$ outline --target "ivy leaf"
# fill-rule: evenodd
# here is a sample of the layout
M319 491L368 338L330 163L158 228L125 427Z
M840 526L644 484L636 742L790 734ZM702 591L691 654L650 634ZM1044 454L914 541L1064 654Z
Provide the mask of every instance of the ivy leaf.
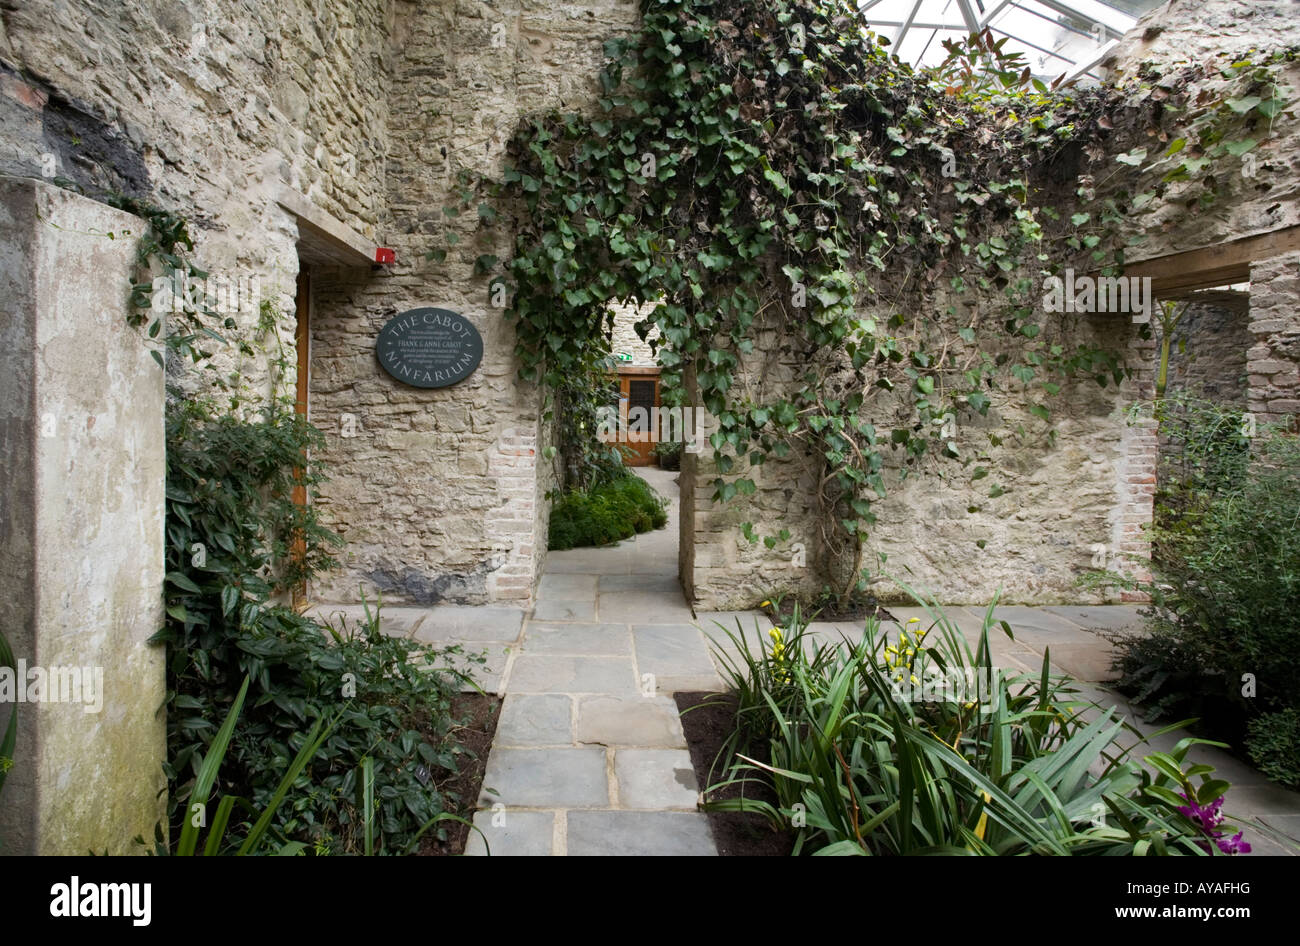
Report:
M1262 98L1258 96L1246 96L1246 97L1226 99L1226 103L1233 112L1240 114L1245 114L1262 103Z
M1223 147L1227 153L1235 157L1239 157L1255 148L1258 143L1256 139L1246 139L1240 141L1226 142Z
M1090 213L1083 212L1081 213L1077 213L1071 216L1071 223L1077 227L1089 221L1091 217Z
M1116 160L1124 164L1135 167L1140 165L1147 157L1147 148L1136 148L1124 154L1117 155Z

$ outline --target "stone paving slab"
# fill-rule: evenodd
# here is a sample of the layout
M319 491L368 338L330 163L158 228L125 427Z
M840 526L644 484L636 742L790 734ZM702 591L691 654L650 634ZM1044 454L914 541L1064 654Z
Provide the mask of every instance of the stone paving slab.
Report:
M600 575L598 589L601 594L615 592L638 592L660 594L670 596L681 596L680 584L675 573L676 563L674 558L673 571L663 574L649 574L637 573L625 575Z
M472 821L482 834L471 830L465 852L466 856L548 856L552 854L556 815L555 811L498 810L477 811Z
M1019 606L997 607L994 613L995 621L1005 620L1011 625L1016 640L1033 644L1046 644L1068 641L1090 643L1098 641L1097 635L1058 615L1043 609Z
M489 808L498 801L506 806L507 811L515 807L601 808L609 805L606 753L602 748L494 748L490 751L479 805Z
M694 616L686 604L679 591L671 595L661 593L629 591L625 592L602 592L598 598L598 608L599 620L607 622L674 624L688 624L694 621Z
M631 635L627 624L601 623L558 623L530 622L525 636L524 647L528 654L544 655L631 656L632 649Z
M1063 617L1086 630L1101 631L1141 630L1143 620L1136 605L1086 605L1084 606L1046 606L1043 610Z
M656 689L660 692L721 689L721 682L709 654L708 647L701 631L691 624L675 625L633 625L632 629L638 669L642 674L654 673Z
M692 811L696 809L699 792L689 751L685 749L657 749L621 748L616 751L614 764L620 808L628 809L667 810L674 809Z
M631 696L639 692L631 658L545 655L532 655L525 652L515 659L507 683L507 691L513 693L541 693L552 692L614 694Z
M589 549L585 548L548 553L545 568L546 574L615 575L627 575L633 573L633 567L636 563L631 549L605 548Z
M497 607L438 606L425 609L425 617L411 635L414 639L427 643L439 643L446 640L483 641L518 640L522 628L524 613L521 609Z
M608 696L586 696L578 698L574 742L612 746L667 747L686 748L679 711L674 700L666 696L620 698Z
M539 581L537 592L538 600L555 598L565 600L594 600L597 592L599 575L553 573L548 570Z
M705 631L719 630L718 625L733 633L737 633L737 621L739 620L741 630L752 635L757 627L760 634L764 634L772 626L771 619L764 612L757 610L748 611L727 611L721 612L697 611L694 623Z
M570 811L567 816L566 850L569 856L716 856L717 852L710 833L706 815L696 812L642 811Z
M573 744L573 699L565 694L528 694L515 693L506 695L499 718L493 745L507 747L536 746L567 746Z
M562 600L549 598L537 602L531 616L532 620L548 622L561 621L565 622L580 621L594 621L596 616L596 603L594 599L580 600Z

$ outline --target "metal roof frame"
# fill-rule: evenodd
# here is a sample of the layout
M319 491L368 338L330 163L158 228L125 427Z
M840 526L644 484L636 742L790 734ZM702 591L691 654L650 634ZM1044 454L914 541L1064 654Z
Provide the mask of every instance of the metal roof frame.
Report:
M1009 38L1015 45L1036 51L1062 63L1066 82L1086 77L1099 78L1094 71L1116 47L1119 38L1136 23L1137 17L1108 5L1102 0L908 0L900 7L899 0L893 0L893 17L873 16L871 11L892 0L862 0L859 6L871 27L883 32L891 30L892 48L899 54L909 34L918 30L931 30L931 42L939 31L967 34L989 30L996 36ZM1093 42L1092 48L1083 50L1067 48L1061 36L1072 35ZM1025 27L1023 14L1045 21L1042 35L1023 35L1034 31ZM1021 21L1019 26L1006 22L1016 13ZM1057 49L1047 48L1054 38ZM929 41L920 55L929 50Z

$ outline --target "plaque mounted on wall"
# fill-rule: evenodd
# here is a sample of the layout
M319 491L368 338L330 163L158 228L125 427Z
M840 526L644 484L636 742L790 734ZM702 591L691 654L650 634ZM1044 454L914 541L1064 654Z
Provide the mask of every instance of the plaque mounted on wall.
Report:
M480 363L483 352L482 339L475 326L459 313L442 308L422 307L403 312L388 321L377 335L376 352L381 366L394 378L406 384L422 388L438 388L453 385L467 378Z

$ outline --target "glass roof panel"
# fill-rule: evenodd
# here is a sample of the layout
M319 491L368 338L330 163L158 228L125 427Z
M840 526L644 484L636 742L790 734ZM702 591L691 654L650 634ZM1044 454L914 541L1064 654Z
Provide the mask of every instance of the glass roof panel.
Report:
M921 65L937 65L946 57L943 39L962 39L975 29L990 29L996 38L1007 38L1005 49L1023 54L1034 75L1049 81L1063 74L1097 78L1091 71L1111 44L1129 30L1140 16L1165 0L965 0L858 0L871 29L891 40L891 48L904 60Z

